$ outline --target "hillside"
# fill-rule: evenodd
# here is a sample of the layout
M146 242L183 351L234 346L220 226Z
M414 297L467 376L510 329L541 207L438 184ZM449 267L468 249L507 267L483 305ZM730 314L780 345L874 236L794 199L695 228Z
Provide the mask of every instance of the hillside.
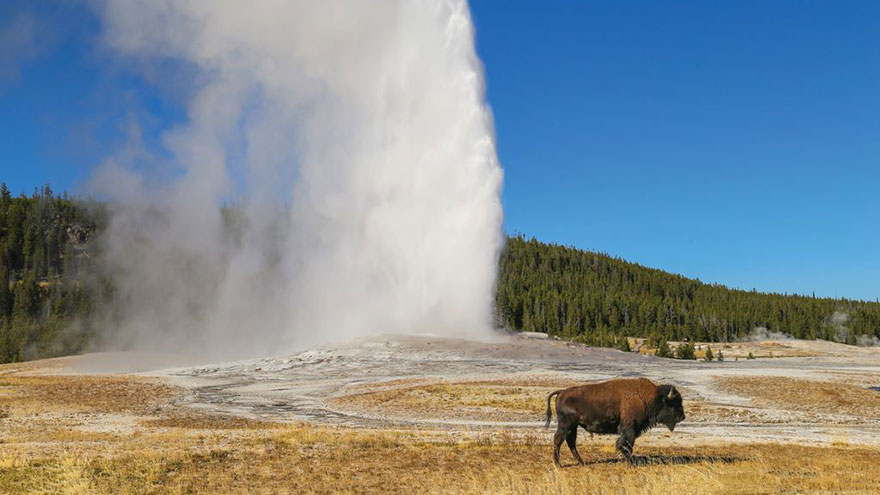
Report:
M769 332L781 332L797 338L833 340L853 344L880 336L880 304L872 302L762 293L732 289L645 267L603 254L529 240L521 236L509 238L501 257L496 302L496 318L501 325L515 330L544 332L597 345L613 345L617 337L625 335L679 340L686 336L698 341L730 341L744 338L761 326Z
M760 293L729 289L649 268L598 253L543 243L520 236L509 238L500 260L495 312L497 325L519 331L543 332L600 346L614 346L623 335L678 341L685 336L701 341L727 341L741 339L759 327L801 338L857 343L861 336L880 337L880 303ZM0 186L0 281L0 332L0 362L10 362L82 352L95 338L98 317L108 317L107 303L112 297L112 277L97 271L100 255L95 241L107 219L104 205L53 193L48 185L27 195L12 196L5 185Z

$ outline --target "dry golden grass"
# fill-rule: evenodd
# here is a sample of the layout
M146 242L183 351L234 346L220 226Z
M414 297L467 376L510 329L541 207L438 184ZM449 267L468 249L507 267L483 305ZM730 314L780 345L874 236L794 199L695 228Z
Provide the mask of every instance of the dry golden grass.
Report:
M333 404L341 409L365 411L396 417L417 417L423 419L449 419L515 421L543 421L547 395L554 390L582 384L586 382L539 376L504 379L454 382L417 380L398 380L368 385L362 384L350 388L354 393L334 399Z
M55 408L64 410L143 413L167 402L181 393L180 389L168 385L154 379L125 376L99 375L73 376L0 376L0 408L35 409Z
M344 408L379 412L392 416L406 415L437 419L467 419L521 421L541 419L545 410L547 394L561 387L522 385L499 383L468 382L464 383L434 383L383 389L375 391L357 393L335 399L334 405Z
M716 379L720 387L738 395L751 398L761 403L770 404L781 409L804 412L835 413L873 419L880 417L880 393L862 387L847 384L780 377L766 377L737 376L733 377L721 377Z
M206 430L256 429L279 427L278 423L262 421L253 419L202 413L194 411L185 411L175 410L167 413L162 417L146 419L141 421L141 425L157 428L172 428Z
M221 434L195 437L142 435L119 440L110 454L94 449L94 445L71 442L61 451L22 455L15 446L7 445L0 454L0 490L4 493L138 494L259 493L603 493L629 494L668 493L876 493L880 488L880 475L876 471L878 450L767 445L708 447L648 447L636 449L642 465L632 467L620 462L609 447L580 446L587 465L558 469L552 466L549 433L543 442L500 435L495 441L457 437L449 433L422 434L417 432L363 431L300 426L251 431L232 440Z
M57 374L69 368L71 357L61 357L59 358L53 358L14 363L8 363L0 364L0 375L6 375L25 374L29 375L48 374Z

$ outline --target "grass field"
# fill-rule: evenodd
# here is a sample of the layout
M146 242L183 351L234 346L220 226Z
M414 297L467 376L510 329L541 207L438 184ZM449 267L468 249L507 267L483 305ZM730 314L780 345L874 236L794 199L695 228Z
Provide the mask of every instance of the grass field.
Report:
M247 493L531 493L876 493L880 492L880 450L840 444L822 447L770 444L666 445L640 440L636 448L640 466L622 464L613 449L611 437L580 438L580 451L588 465L554 468L551 459L551 430L539 429L521 435L502 430L476 432L357 429L324 426L279 424L207 415L174 407L170 402L180 391L154 380L119 376L1 376L0 381L0 493L138 494ZM497 383L427 391L478 403L481 390L487 395L482 405L519 408L519 389L498 388ZM565 451L563 461L573 462Z
M780 377L725 377L718 380L721 387L739 395L750 397L783 409L805 411L830 412L868 418L880 418L880 394L865 387L842 383L836 383Z

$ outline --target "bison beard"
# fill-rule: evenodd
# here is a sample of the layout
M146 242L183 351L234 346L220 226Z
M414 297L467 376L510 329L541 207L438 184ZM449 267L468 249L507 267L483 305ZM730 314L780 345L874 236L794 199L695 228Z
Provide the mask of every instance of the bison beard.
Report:
M632 452L635 439L647 430L658 424L663 424L672 431L677 423L685 419L681 396L673 385L657 385L646 379L617 379L604 382L574 387L553 392L547 398L547 427L552 419L550 400L556 394L557 430L554 437L554 462L559 465L559 450L564 439L579 464L584 464L576 448L577 430L579 426L591 433L608 434L620 434L616 444L618 450L628 462L633 463Z

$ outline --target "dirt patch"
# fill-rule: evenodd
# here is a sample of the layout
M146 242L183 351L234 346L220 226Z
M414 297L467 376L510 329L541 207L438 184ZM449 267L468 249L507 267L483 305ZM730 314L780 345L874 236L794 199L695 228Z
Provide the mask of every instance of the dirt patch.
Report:
M754 403L771 405L777 408L804 413L845 415L874 420L880 417L880 394L862 387L847 384L779 377L730 376L717 378L718 386L731 393L750 398Z
M869 388L877 386L880 386L880 373L869 373L854 371L825 371L821 374L828 376L828 381L839 382L858 387Z
M126 376L99 376L95 375L77 376L45 376L0 376L0 407L11 408L63 409L67 410L142 413L148 412L168 402L182 393L182 389L167 384L158 379Z

